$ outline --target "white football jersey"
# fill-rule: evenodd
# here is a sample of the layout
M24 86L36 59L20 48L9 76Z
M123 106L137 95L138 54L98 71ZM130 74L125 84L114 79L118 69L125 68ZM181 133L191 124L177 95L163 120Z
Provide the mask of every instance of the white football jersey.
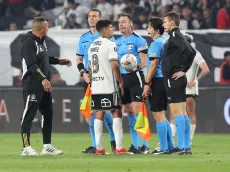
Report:
M88 53L88 58L91 63L92 73L92 81L91 90L93 95L100 94L111 94L117 91L118 91L117 84L116 80L113 74L112 67L110 61L113 60L118 60L117 49L116 44L110 40L106 38L99 37L99 38L92 42L92 43L89 48Z
M187 80L188 83L198 78L197 77L197 76L200 64L204 62L205 62L205 61L200 53L196 49L196 55L192 64L190 68L187 72L186 74ZM198 82L196 85L190 88L186 87L186 93L187 95L191 94L193 95L197 95L199 94L198 89Z

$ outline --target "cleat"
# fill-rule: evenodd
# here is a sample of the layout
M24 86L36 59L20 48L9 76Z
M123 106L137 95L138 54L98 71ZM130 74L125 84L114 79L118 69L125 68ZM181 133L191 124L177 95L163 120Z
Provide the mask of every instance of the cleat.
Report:
M174 150L170 151L170 154L181 155L187 154L186 153L184 149L175 148Z
M22 156L38 156L39 154L35 151L37 150L35 150L30 146L23 148L21 155Z
M100 150L96 149L95 154L98 155L108 155L109 153L105 151L107 150L104 149Z
M123 148L119 150L117 149L116 148L114 153L117 155L122 154L134 155L134 153L133 152L129 152L124 148Z
M148 148L144 145L138 149L144 154L149 154L150 153L150 149Z
M131 144L130 148L129 148L128 152L133 152L135 154L141 154L143 153L139 150L141 149L137 149Z
M89 147L84 150L82 150L82 153L87 154L95 154L96 148L91 146Z
M157 147L153 152L150 153L153 154L158 155L161 154L169 154L169 151L165 151L159 150L161 149Z
M111 145L112 152L114 153L116 148L116 142L114 141L110 141Z
M63 153L63 151L61 150L56 149L52 144L47 144L47 145L43 147L42 152L41 151L40 155L55 155L53 156L58 155L62 155Z
M192 155L192 153L191 148L187 148L189 149L185 149L185 153L188 155Z

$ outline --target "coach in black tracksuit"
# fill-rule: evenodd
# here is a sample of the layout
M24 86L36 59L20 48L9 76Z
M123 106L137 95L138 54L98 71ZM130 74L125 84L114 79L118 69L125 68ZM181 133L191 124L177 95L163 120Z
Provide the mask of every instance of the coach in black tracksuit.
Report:
M176 126L177 136L177 144L178 148L174 153L181 154L192 154L190 147L190 121L187 115L186 110L186 92L187 79L185 74L189 69L194 59L196 52L187 41L178 28L180 23L180 19L179 15L175 12L168 12L164 18L164 22L163 24L165 31L169 33L169 38L164 47L164 53L162 63L162 69L166 88L166 92L171 114L174 118Z
M43 135L43 144L50 144L51 142L52 121L53 115L52 99L51 94L52 88L50 82L50 64L57 64L70 66L72 61L65 59L60 59L56 58L49 55L45 39L48 31L48 24L46 19L42 17L36 17L33 22L32 32L28 32L22 41L21 54L23 71L22 84L23 90L24 106L25 106L21 123L21 131L23 143L24 148L30 146L30 131L33 120L38 110L40 111L43 116L44 120L42 131Z

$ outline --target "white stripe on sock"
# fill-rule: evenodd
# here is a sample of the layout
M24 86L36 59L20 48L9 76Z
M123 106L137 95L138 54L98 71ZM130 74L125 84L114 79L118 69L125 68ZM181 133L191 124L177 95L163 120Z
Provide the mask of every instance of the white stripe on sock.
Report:
M102 144L103 130L103 121L101 120L95 119L94 122L95 137L96 141L96 147L98 150L102 150L103 149Z

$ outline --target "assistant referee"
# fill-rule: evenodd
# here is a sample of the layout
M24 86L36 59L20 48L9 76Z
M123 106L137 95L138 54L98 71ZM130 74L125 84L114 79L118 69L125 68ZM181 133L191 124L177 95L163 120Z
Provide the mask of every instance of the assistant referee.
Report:
M52 96L51 95L52 88L50 82L50 64L57 64L71 66L71 61L67 59L60 59L50 56L49 55L46 43L46 37L48 30L48 24L47 20L43 17L36 17L33 22L32 27L32 31L28 32L22 40L21 53L22 64L23 70L22 82L23 92L24 106L24 110L21 123L21 132L23 145L22 156L35 156L39 154L30 146L30 132L33 121L38 109L43 116L44 121L42 126L43 142L43 147L41 155L58 155L63 154L63 151L56 149L51 143L52 122L53 116Z

